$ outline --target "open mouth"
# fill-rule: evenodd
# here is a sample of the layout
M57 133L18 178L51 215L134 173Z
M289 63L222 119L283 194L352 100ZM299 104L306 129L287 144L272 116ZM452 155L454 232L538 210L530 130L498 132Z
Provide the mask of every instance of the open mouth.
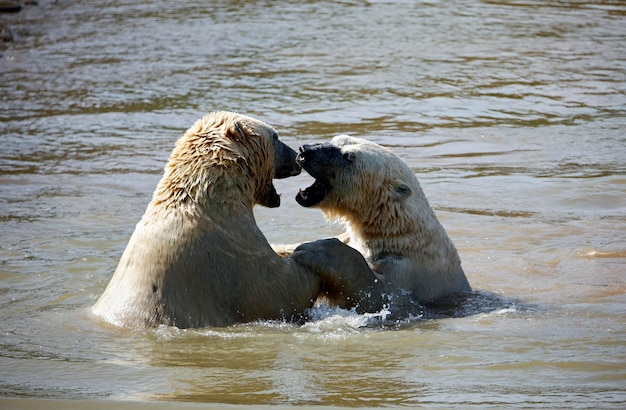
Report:
M271 186L269 190L259 203L261 205L270 208L276 208L280 206L281 200L280 196L277 192L273 184L271 184Z
M320 178L319 172L316 172L318 167L312 164L316 161L312 161L312 155L311 151L307 149L307 145L300 147L300 152L296 158L296 163L310 175L315 179L315 183L303 190L301 188L295 198L297 203L304 207L310 207L319 204L326 196L330 188L330 185L324 181L324 178Z
M325 198L328 191L326 184L317 179L312 185L303 190L301 188L295 198L298 203L299 204L304 207L309 207L314 206L321 202Z

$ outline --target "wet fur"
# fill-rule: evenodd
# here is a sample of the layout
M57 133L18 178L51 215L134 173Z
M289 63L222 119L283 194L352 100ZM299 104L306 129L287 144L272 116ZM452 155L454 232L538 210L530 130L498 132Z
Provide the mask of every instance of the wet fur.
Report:
M108 286L92 309L93 313L114 325L128 327L156 326L162 324L180 327L224 326L259 319L297 319L314 301L321 291L321 280L318 274L298 263L291 257L283 258L275 253L256 224L252 210L254 205L279 206L280 200L271 181L276 172L295 174L295 153L277 140L271 127L257 120L234 113L220 112L209 114L196 122L177 142L144 215L137 225Z
M342 240L359 251L365 258L372 269L383 277L387 287L386 292L409 291L414 299L420 302L427 302L452 294L471 290L462 268L456 248L437 219L424 194L415 175L405 163L388 149L369 141L347 136L337 136L328 144L304 145L298 158L305 170L317 179L328 181L327 193L319 203L311 205L321 209L329 220L341 222L347 230ZM306 203L306 194L299 194L299 202Z

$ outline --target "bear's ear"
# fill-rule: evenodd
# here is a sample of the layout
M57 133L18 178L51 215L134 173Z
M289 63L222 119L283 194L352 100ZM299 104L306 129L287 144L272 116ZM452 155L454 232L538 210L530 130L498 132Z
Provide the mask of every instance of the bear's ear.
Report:
M232 126L233 137L234 137L239 140L245 140L246 136L243 130L241 123L238 121L233 121Z
M403 181L397 180L393 183L393 191L394 197L398 200L403 200L411 196L412 192L411 187Z

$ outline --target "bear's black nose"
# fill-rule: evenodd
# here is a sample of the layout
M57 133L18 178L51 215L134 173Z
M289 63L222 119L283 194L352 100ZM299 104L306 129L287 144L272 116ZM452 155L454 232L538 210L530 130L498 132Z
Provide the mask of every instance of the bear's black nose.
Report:
M299 147L299 153L296 158L296 163L301 164L305 162L311 158L312 152L317 147L322 144L316 143L312 143L310 144L303 144L303 145Z
M299 147L299 153L295 161L301 166L308 162L309 168L313 163L318 164L318 166L327 165L331 162L341 158L341 150L329 143L312 143L308 144L305 144Z
M307 161L308 153L310 152L306 151L304 151L303 152L302 147L300 147L300 152L296 157L296 163L300 165L300 166Z

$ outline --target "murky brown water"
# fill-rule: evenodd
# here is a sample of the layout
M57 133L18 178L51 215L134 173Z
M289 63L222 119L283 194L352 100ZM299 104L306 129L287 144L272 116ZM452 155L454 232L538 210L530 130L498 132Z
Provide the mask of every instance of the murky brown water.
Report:
M0 43L0 387L1 406L37 407L39 399L59 399L66 407L87 399L98 406L114 400L191 402L274 405L479 407L622 408L626 401L626 5L620 1L248 1L109 1L96 3L42 0L16 14L0 14L0 25L11 30L14 42ZM239 111L273 124L291 147L348 132L390 146L414 168L429 199L458 248L476 297L451 312L453 317L416 320L396 327L364 326L368 319L345 312L317 312L320 318L303 326L262 322L223 329L122 331L94 322L86 312L105 287L137 220L141 217L175 140L202 114L219 108ZM276 184L284 195L281 209L257 209L258 223L273 243L306 241L338 233L317 211L298 207L292 197L311 180L305 174Z

